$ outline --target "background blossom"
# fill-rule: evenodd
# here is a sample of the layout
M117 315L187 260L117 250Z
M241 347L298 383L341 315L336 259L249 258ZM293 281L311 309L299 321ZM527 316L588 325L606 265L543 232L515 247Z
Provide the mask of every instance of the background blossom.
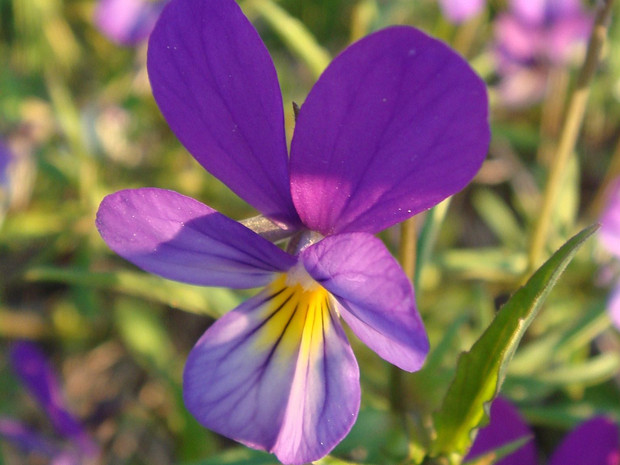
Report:
M584 422L579 425L565 437L553 453L549 460L549 465L618 465L620 461L620 445L619 438L620 430L614 422L607 418L599 416ZM467 458L471 459L516 440L533 434L516 409L508 400L498 398L493 401L490 413L490 421L488 425L480 430ZM499 465L535 465L539 463L533 438L518 449L495 464Z
M36 401L51 422L58 437L63 439L63 443L56 438L48 438L37 432L32 431L17 421L10 418L0 417L0 436L26 451L39 453L50 458L52 465L82 465L93 462L99 454L98 446L89 436L82 425L70 412L54 370L49 364L45 356L36 345L28 342L17 342L12 346L11 357L11 364L14 371L27 391Z
M104 35L117 44L128 46L133 46L145 40L151 32L160 13L167 0L99 0L95 12L94 20L96 25Z
M547 75L551 67L564 65L570 61L578 45L584 45L592 25L592 16L582 8L580 0L510 0L508 12L500 14L495 21L495 44L497 60L497 70L501 79L499 86L500 95L506 104L526 105L541 99L545 91Z

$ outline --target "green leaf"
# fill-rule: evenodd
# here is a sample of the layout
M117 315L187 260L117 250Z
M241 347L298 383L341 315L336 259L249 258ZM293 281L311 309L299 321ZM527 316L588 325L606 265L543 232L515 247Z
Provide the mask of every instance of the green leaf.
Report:
M513 249L522 245L526 236L517 219L511 209L500 196L489 189L482 189L475 192L472 199L472 203L477 212L484 221L487 226L493 231L502 244Z
M126 271L116 272L92 272L80 269L72 269L44 266L31 269L26 273L25 278L32 281L39 281L56 282L112 290L116 292L142 298L194 313L208 315L216 319L227 311L237 306L240 301L239 296L229 289L199 287L171 281L154 276L139 272Z
M511 298L497 314L492 323L468 352L461 355L457 365L455 377L446 394L442 407L434 416L437 435L431 450L433 456L462 456L472 443L471 433L487 420L485 405L492 401L498 393L505 376L507 367L523 335L535 317L548 294L585 240L597 230L599 226L590 226L575 236L560 248Z
M475 458L464 463L463 465L490 465L498 463L505 457L511 454L520 448L532 439L532 436L524 436L508 443L502 446L480 455Z

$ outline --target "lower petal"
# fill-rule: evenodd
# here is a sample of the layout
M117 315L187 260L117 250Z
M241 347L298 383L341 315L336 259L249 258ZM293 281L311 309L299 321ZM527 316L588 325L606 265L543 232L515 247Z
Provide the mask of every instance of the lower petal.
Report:
M347 233L328 237L300 252L307 272L337 299L339 313L357 337L384 359L404 370L415 371L421 368L429 349L429 344L422 321L416 309L412 285L400 266L379 239L367 233Z
M301 464L315 460L325 455L348 433L356 418L359 409L360 395L358 366L335 313L328 293L319 286L308 290L301 284L287 282L287 276L282 274L263 291L217 321L201 338L189 355L184 374L184 394L187 408L206 427L249 446L275 453L284 464Z

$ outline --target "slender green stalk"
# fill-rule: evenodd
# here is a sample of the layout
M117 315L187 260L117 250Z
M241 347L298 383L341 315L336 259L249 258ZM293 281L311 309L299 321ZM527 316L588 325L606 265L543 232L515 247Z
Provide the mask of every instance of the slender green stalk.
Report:
M410 218L401 223L400 230L399 261L405 273L412 282L415 274L416 252L416 235L414 218ZM391 410L395 413L402 414L406 411L403 376L402 370L394 365L390 366L389 389L389 397Z
M528 256L529 262L529 273L540 264L551 226L551 219L568 161L573 152L582 123L589 94L589 87L598 65L602 49L605 43L612 8L613 0L604 0L600 5L589 41L586 57L577 79L576 85L568 105L567 112L561 132L559 142L555 156L551 161L550 173L546 186L542 207L533 233Z
M537 153L537 157L538 163L548 168L557 147L556 143L560 129L560 125L565 104L569 81L569 74L565 68L556 66L551 69L547 80L546 93L542 106L540 130L540 141Z

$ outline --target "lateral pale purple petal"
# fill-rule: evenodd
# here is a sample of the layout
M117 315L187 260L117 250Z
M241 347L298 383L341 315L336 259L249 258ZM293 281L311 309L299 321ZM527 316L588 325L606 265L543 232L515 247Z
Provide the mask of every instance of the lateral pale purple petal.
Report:
M294 258L255 233L200 202L172 191L152 188L119 191L104 198L98 211L96 223L101 236L111 249L126 259L147 271L171 279L192 284L238 288L249 288L263 286L272 280L275 272L288 270L295 262Z
M299 222L290 195L287 152L284 132L282 99L274 66L265 47L257 33L233 0L173 0L165 8L150 38L147 64L154 96L171 129L194 157L210 172L220 179L241 197L270 218L296 226Z
M16 342L12 348L10 356L13 369L29 392L36 400L50 419L54 427L59 433L75 442L81 450L88 451L97 449L81 425L69 411L57 378L55 373L44 354L33 343L23 342Z
M339 313L358 337L381 357L393 364L407 371L415 371L421 367L429 350L429 344L422 321L416 309L412 285L398 264L380 240L367 233L348 233L329 237L301 251L301 256L308 273L335 297L339 305Z
M463 188L480 168L488 147L489 132L486 90L484 84L464 60L442 43L411 27L401 26L381 30L350 46L333 61L317 82L300 110L291 147L291 188L294 202L301 219L307 227L325 235L344 232L377 232L432 206Z
M508 401L502 398L496 398L491 405L490 414L490 423L479 431L474 443L465 460L471 459L525 437L533 437L533 433L514 406ZM511 454L498 461L496 465L534 465L538 463L536 450L533 439Z
M613 421L604 417L597 417L581 424L567 436L553 454L549 463L551 465L617 465L620 461L619 428Z
M328 294L322 288L315 292L305 290L299 285L288 286L285 276L281 276L262 292L221 318L209 328L190 353L184 372L184 397L188 409L204 426L251 447L274 452L284 464L303 464L324 456L348 433L356 418L359 407L360 395L358 366L335 313L330 307Z

